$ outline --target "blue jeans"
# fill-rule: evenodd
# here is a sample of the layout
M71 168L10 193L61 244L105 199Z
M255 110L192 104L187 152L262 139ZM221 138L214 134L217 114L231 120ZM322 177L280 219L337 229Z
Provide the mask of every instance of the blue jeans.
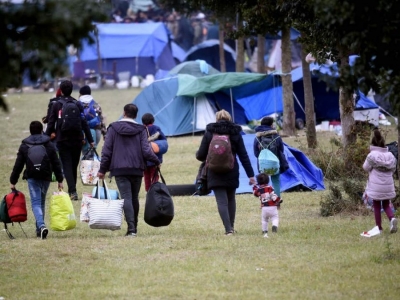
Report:
M142 176L115 176L116 183L121 197L124 201L124 206L123 206L125 218L128 228L127 233L133 233L131 232L137 233L137 229L139 209L139 194L141 186L142 180Z
M272 175L270 176L273 188L274 188L275 193L279 198L281 194L280 191L280 175L279 173L275 175Z
M224 226L226 233L230 232L234 230L234 226L236 211L236 198L235 200L236 189L234 188L217 187L213 189L216 199L219 214Z
M47 191L50 185L50 181L46 181L34 179L31 178L26 181L28 181L28 185L31 201L32 209L36 222L36 232L40 234L40 228L45 226L44 218L45 216L45 203Z

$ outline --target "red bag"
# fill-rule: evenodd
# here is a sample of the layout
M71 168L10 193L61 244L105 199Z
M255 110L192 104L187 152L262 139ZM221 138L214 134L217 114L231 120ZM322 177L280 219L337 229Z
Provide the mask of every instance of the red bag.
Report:
M8 214L11 221L12 222L25 222L27 219L27 212L25 196L23 193L14 189L13 191L5 196L5 200L7 205Z

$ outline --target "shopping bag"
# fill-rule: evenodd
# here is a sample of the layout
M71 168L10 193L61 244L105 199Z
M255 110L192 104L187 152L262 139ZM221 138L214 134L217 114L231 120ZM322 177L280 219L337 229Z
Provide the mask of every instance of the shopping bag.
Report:
M108 189L103 179L103 190L105 191L104 195L106 199L100 199L98 191L99 191L100 183L99 181L96 186L98 192L92 197L87 199L87 205L89 220L89 227L93 229L102 229L117 230L121 229L124 200L111 200L108 193Z
M94 198L103 199L115 200L119 199L119 193L117 190L109 189L108 188L104 180L103 181L103 186L100 186L99 181L98 181L96 185L92 190L92 194L90 195Z
M82 196L81 206L80 213L80 221L83 222L89 222L89 214L88 209L89 201L92 197L93 196L89 193L83 193Z
M84 185L96 185L96 184L98 180L97 174L100 168L100 160L95 148L90 148L83 156L80 163L80 173L83 186Z
M50 202L50 228L55 231L63 231L72 229L76 227L76 219L72 203L68 194L62 191L53 193Z

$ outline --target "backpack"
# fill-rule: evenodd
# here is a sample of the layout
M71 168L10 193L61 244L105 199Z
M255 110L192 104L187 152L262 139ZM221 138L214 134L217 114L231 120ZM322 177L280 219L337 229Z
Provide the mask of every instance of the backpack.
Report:
M159 172L162 182L153 182L148 191L146 196L146 200L144 214L144 221L149 225L155 227L168 226L174 218L174 204L171 196L159 169L158 168L154 175L153 180L154 180Z
M278 143L275 141L278 139L278 135L274 138L273 134L268 136L263 136L262 135L261 140L259 140L261 148L259 149L269 149L275 156L279 157Z
M208 169L216 173L224 173L228 172L232 170L234 166L234 157L232 151L230 139L229 135L225 135L213 134L213 136L209 146L208 154L206 160Z
M101 124L100 120L96 111L94 107L95 102L96 101L92 100L87 104L86 102L84 105L84 114L87 122L90 128L93 129L97 127L97 126Z
M40 175L42 170L48 169L50 164L46 149L43 144L25 144L29 147L28 151L27 168L31 174L35 177L35 175Z
M260 142L260 141L257 137L257 139L262 149L258 157L259 169L260 172L269 175L274 175L279 174L280 170L280 162L278 157L274 152L274 151L279 155L277 147L275 140L278 138L276 137L275 139L271 139L271 140L268 144ZM263 140L267 142L267 139Z
M7 224L17 222L19 223L21 228L27 238L26 234L22 228L20 222L25 222L27 219L27 212L25 196L22 192L13 189L11 193L7 194L2 200L0 204L0 221L4 223L4 227L7 234L10 239L15 239L9 231L7 225Z
M64 99L60 101L63 105L61 111L61 122L60 126L61 132L66 133L76 133L80 134L82 131L82 123L81 112L76 102L76 100L70 99Z

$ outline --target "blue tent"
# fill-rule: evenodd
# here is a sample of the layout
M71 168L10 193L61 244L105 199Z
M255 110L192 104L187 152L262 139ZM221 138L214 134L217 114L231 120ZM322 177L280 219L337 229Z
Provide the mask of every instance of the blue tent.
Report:
M295 190L296 188L300 188L304 190L316 191L325 189L324 182L323 172L311 162L303 152L284 143L284 152L289 164L289 169L281 175L281 191L286 191ZM252 165L255 174L258 174L257 167L257 160L253 153L253 145L255 134L247 134L243 136L244 143ZM239 187L236 191L237 194L244 193L251 193L252 191L248 178L239 160L240 183Z
M100 64L102 71L112 71L113 60L117 62L116 68L118 72L130 71L131 75L139 75L144 76L148 74L155 74L158 69L169 70L176 65L166 29L164 23L145 23L141 24L137 23L128 24L124 23L111 23L107 24L96 24L98 35L98 39L93 34L93 38L97 41L94 45L89 45L87 41L82 41L82 49L80 53L80 59L85 62L85 68L93 69L98 71ZM175 55L182 59L183 55L175 47Z
M214 39L210 39L203 42L190 48L186 54L185 61L199 60L203 60L218 70L221 70L220 64L219 45L219 40ZM227 72L235 72L236 68L236 53L231 47L226 44L224 44L225 59L226 69Z
M215 121L215 111L224 109L231 113L235 124L246 124L251 120L282 110L282 99L281 86L274 86L275 77L271 75L248 73L227 72L204 76L198 78L187 74L178 74L173 77L157 80L143 90L133 101L139 108L137 119L141 121L141 116L145 113L152 113L155 117L155 124L161 127L167 136L172 136L188 134L195 132L204 131L207 124Z

